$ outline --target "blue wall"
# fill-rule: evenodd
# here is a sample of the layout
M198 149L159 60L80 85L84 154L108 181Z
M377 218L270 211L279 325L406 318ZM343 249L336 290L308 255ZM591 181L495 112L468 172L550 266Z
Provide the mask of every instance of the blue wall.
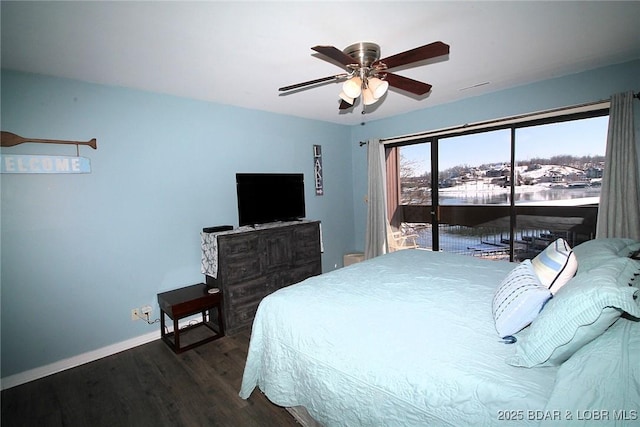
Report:
M615 93L640 90L640 60L603 68L492 93L426 109L396 117L369 122L364 126L356 126L352 128L352 141L365 141L371 138L384 138L410 134L465 124L506 117L609 99ZM354 197L354 226L356 233L356 247L364 248L364 232L366 225L366 204L363 199L367 192L367 183L366 148L352 142ZM634 104L636 141L640 157L640 102L636 100Z
M33 138L80 140L97 138L98 148L80 147L80 155L91 159L92 173L83 175L2 174L1 181L2 304L1 309L2 378L158 330L160 326L131 321L130 309L150 303L158 317L156 293L203 281L200 271L200 230L206 226L237 223L235 172L304 172L306 183L307 217L322 220L324 244L323 267L326 271L342 265L342 255L354 248L351 158L349 127L162 95L7 71L2 71L2 130ZM75 155L75 146L25 144L1 150L3 154L42 154ZM313 144L322 144L325 196L316 196L313 189Z

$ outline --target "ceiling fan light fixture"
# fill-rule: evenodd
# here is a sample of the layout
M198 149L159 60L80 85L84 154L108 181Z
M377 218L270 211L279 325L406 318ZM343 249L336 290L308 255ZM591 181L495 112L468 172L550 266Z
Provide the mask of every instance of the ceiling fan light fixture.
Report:
M365 88L367 89L362 90L362 96L363 104L366 105L370 105L376 103L378 100L378 98L375 98L371 89L369 88Z
M354 101L354 98L347 96L343 90L341 93L340 91L339 97L346 102L351 105L353 105Z
M381 98L386 92L389 86L389 83L376 77L368 78L368 87L372 92L374 98L377 99Z
M343 92L349 97L354 99L360 96L361 92L362 80L358 77L352 77L343 84Z

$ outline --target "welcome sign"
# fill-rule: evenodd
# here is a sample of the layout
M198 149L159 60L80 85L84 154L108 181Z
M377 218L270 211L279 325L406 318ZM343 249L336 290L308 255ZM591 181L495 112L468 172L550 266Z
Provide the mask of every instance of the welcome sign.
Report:
M91 169L90 160L84 157L62 156L34 155L3 155L1 157L1 173L44 174L67 174L90 173Z

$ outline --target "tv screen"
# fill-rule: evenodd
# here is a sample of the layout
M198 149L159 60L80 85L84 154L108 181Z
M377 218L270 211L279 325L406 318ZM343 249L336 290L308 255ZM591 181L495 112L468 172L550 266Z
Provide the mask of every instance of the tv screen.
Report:
M278 221L298 220L305 217L304 177L303 173L236 173L236 179L239 221L239 226L260 224Z

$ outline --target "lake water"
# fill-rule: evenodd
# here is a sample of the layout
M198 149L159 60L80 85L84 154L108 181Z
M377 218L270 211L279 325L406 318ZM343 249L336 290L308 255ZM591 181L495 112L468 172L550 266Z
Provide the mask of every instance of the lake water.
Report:
M556 188L544 187L529 191L517 191L515 194L515 203L532 202L558 201L592 197L597 197L600 193L600 187L574 188ZM439 197L439 201L441 205L478 204L496 204L505 205L510 203L510 194L506 191L481 191L475 192L471 189L463 192L456 191L454 192L441 191Z

